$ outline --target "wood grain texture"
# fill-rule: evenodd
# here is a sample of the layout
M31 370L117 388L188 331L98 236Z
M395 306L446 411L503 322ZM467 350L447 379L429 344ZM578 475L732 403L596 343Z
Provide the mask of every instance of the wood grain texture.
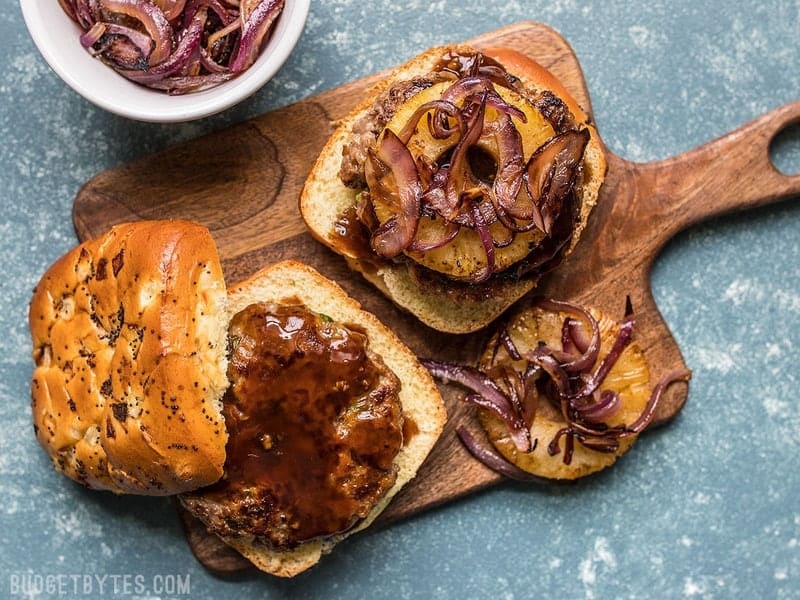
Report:
M376 74L206 137L97 175L79 191L72 214L80 239L98 236L114 223L147 218L188 218L208 225L219 246L227 281L236 282L268 263L291 257L303 260L337 282L390 327L420 356L474 363L490 333L486 331L463 336L436 333L401 311L346 266L344 260L310 238L298 213L297 202L305 177L338 119L346 115L381 74ZM600 198L578 247L559 269L544 279L537 292L554 298L581 302L614 314L622 314L626 294L631 296L637 315L637 338L655 377L685 365L679 349L655 305L650 289L650 270L654 259L665 243L679 231L703 219L725 212L756 206L800 194L800 176L782 176L769 161L769 143L778 132L800 120L800 102L779 109L697 149L668 160L646 164L631 163L608 152L609 171ZM415 479L400 493L379 519L385 524L499 482L497 475L469 457L453 432L463 422L475 431L473 411L460 403L458 390L444 387L449 419L444 434ZM557 33L543 24L524 22L467 41L477 47L504 45L530 55L553 72L590 115L592 109L580 65L568 43ZM244 568L248 563L213 537L188 515L182 515L188 538L198 560L212 570L228 574ZM677 414L687 399L688 385L672 386L656 416L655 424L663 424Z

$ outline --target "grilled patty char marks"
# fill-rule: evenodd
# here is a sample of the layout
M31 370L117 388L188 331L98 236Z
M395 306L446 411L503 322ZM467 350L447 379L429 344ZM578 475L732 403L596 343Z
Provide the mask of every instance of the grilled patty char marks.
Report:
M183 500L212 532L225 537L250 536L274 549L291 548L303 542L347 531L362 519L395 482L396 472L393 461L403 444L403 415L398 395L399 381L378 355L369 351L367 337L355 328L340 325L301 306L280 306L263 303L249 305L232 319L229 332L232 347L228 373L232 384L224 399L224 414L229 436L225 474L220 482L195 494L184 495Z
M372 106L364 115L354 123L350 139L343 149L342 161L339 176L343 183L348 187L361 190L367 187L364 171L364 167L367 157L367 150L371 147L375 147L379 135L396 111L409 99L421 91L428 88L441 79L440 75L433 73L429 75L395 83L377 97Z

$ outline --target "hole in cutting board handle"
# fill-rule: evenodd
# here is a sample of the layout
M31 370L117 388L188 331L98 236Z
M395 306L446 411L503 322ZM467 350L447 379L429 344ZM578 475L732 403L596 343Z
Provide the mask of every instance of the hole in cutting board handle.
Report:
M773 139L770 145L769 151L770 159L773 165L784 175L791 176L800 174L800 122L791 125L780 131Z

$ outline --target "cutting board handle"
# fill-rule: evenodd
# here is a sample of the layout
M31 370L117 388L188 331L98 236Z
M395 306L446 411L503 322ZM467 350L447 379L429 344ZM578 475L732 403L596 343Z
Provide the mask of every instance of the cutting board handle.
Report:
M637 175L636 180L639 216L642 221L653 223L651 242L660 247L676 233L698 222L721 214L776 202L800 195L800 174L785 175L776 168L770 158L770 144L780 132L800 122L800 100L778 108L721 137L673 158L636 166Z

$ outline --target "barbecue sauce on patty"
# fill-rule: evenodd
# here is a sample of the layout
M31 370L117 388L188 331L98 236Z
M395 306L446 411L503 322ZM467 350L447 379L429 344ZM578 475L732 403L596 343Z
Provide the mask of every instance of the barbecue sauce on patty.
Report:
M232 319L229 330L231 350L228 374L232 384L223 400L223 412L229 436L224 478L194 498L183 498L214 533L225 536L255 535L257 541L276 549L290 548L303 542L347 531L365 517L396 480L395 458L403 444L404 421L398 394L400 382L380 358L369 350L366 334L352 326L342 326L301 306L280 306L262 303L249 305Z

